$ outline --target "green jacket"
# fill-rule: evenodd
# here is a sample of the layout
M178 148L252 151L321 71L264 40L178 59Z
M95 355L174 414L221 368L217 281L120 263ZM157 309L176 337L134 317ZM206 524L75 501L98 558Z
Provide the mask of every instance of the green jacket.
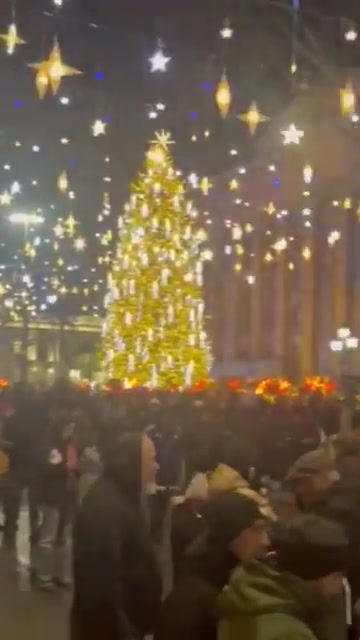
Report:
M342 597L327 598L320 593L316 585L302 580L290 574L280 573L267 562L255 562L251 566L238 568L233 575L229 585L224 590L219 599L220 620L218 640L346 640L346 628L344 602Z

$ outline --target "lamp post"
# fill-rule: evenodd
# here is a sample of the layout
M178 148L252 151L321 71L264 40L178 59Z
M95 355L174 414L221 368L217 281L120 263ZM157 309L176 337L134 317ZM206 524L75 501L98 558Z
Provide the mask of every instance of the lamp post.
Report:
M27 383L28 379L28 360L29 338L29 312L26 294L24 292L23 301L21 305L22 325L21 353L20 372L20 378L23 383ZM39 225L44 222L44 217L36 213L16 212L9 215L9 223L16 225L22 225L24 232L24 243L22 255L22 266L24 273L26 269L26 246L30 227ZM27 283L27 277L26 272L22 279L23 283Z
M336 339L330 341L330 347L333 352L340 354L340 385L345 397L345 402L342 409L341 416L340 432L346 435L350 433L352 428L352 408L354 393L352 387L351 380L348 380L350 360L350 354L359 348L359 339L352 335L350 328L344 326L338 329Z

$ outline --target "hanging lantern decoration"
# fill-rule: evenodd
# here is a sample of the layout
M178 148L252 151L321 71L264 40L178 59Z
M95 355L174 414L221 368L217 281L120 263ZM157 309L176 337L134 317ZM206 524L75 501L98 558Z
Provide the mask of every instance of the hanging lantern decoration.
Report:
M64 171L59 175L58 179L57 184L59 190L64 193L67 192L69 185L67 174L67 173L68 172Z
M340 89L340 101L341 111L343 116L350 116L355 113L356 107L356 96L351 82L348 82L345 88Z
M224 72L220 81L217 87L216 94L216 103L218 107L220 113L223 118L227 117L231 104L232 98L230 86L226 76L225 72Z
M308 164L304 167L303 172L304 183L309 184L312 182L314 174L314 171L311 165Z

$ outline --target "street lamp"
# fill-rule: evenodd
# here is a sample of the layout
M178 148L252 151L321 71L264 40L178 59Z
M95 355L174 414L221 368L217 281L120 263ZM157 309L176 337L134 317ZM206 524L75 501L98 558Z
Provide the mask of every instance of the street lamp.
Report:
M22 329L21 352L21 380L26 383L28 379L28 359L29 337L29 315L30 309L27 300L26 292L22 292L22 299L21 307L22 315ZM29 229L29 227L41 224L45 221L44 217L35 212L28 213L26 212L14 212L9 215L9 222L15 225L22 225L24 233L24 245L22 255L22 268L25 269L26 265L25 266L26 247ZM27 284L25 278L23 280L24 284Z
M340 357L340 384L345 400L342 407L340 422L340 430L344 435L348 435L351 431L352 427L352 416L354 397L356 393L354 390L354 385L348 370L350 364L349 359L350 353L356 350L359 346L359 339L351 335L351 331L348 327L344 326L337 330L337 336L335 340L330 341L330 348L335 353L339 353Z
M330 341L330 347L333 352L337 352L341 353L345 356L347 352L355 350L359 347L359 338L352 336L351 331L348 327L340 327L337 332L337 339Z

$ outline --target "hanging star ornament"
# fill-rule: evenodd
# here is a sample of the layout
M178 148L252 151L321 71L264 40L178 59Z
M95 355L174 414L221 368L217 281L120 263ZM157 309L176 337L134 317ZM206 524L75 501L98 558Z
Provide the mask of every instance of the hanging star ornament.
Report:
M226 20L224 22L223 28L221 29L220 34L223 39L231 39L233 36L233 30L231 27L230 21L229 18L226 18Z
M269 118L260 112L255 101L250 106L247 112L239 115L238 118L242 121L248 125L251 134L254 135L259 124L260 124L269 120Z
M149 61L151 65L151 72L155 72L158 71L163 72L167 71L167 66L171 59L170 57L165 56L162 50L163 49L158 49L150 59L149 57Z
M92 132L94 137L98 137L106 134L106 123L99 119L97 119L92 126Z
M80 70L66 65L63 63L59 43L55 41L53 48L47 60L37 63L29 65L30 67L35 69L37 73L36 74L35 82L38 94L40 99L43 99L50 88L53 95L56 95L60 87L62 78L66 76L73 76L83 74Z
M4 191L4 192L0 194L0 205L2 206L6 206L11 204L12 199L13 199L11 194L7 191Z
M5 43L6 47L6 51L8 55L13 55L17 46L27 44L24 40L18 36L17 27L15 23L9 25L7 33L1 34L0 35L1 40Z
M283 144L286 145L299 145L301 141L304 136L304 131L301 130L297 128L295 124L291 124L288 129L281 132L284 137Z
M223 73L222 77L217 87L215 98L219 111L222 117L225 119L228 114L231 105L232 99L231 91L230 86L225 73Z

